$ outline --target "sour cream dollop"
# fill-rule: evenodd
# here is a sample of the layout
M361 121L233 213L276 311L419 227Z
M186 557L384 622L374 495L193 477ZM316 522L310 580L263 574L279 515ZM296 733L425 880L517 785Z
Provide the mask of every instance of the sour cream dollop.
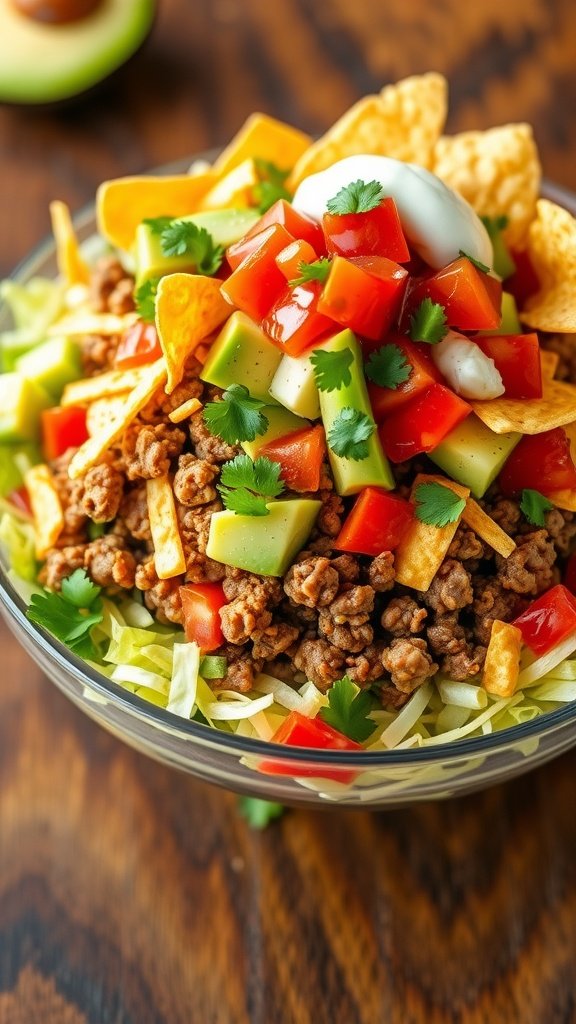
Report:
M473 341L455 331L449 331L441 342L431 347L433 361L455 392L464 398L486 400L501 396L505 390L501 376L494 363Z
M293 199L294 209L319 221L327 210L327 204L342 188L359 179L365 182L379 181L386 195L394 199L405 234L414 249L431 267L438 269L458 258L460 250L492 268L493 258L492 246L486 229L470 205L432 173L416 165L377 155L359 155L345 158L323 171L305 178L298 187Z

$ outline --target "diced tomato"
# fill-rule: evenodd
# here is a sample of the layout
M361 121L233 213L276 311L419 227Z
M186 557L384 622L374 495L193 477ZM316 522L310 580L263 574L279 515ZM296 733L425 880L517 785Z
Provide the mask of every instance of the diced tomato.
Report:
M501 283L489 275L477 269L469 259L461 257L435 273L419 282L410 293L406 313L411 314L424 298L428 297L444 306L449 326L466 331L489 330L497 328L501 321Z
M296 711L292 711L271 738L271 742L292 747L332 751L363 751L361 745L349 738L318 718L310 719ZM339 770L335 768L328 770L323 768L321 764L316 766L308 762L280 761L269 758L260 763L259 770L267 774L325 778L348 783L354 780L357 773L348 769Z
M506 396L512 398L542 398L542 380L539 339L536 333L514 335L476 335L473 340L494 363L502 378Z
M154 324L140 320L125 331L119 342L114 359L114 365L121 370L153 362L162 356L162 350L157 332Z
M318 311L318 300L323 286L317 280L290 288L284 283L284 290L273 307L262 321L261 327L287 354L294 356L298 355L328 333L337 331L338 327L333 320Z
M380 256L357 257L352 260L336 255L333 260L331 269L318 302L318 310L342 326L347 327L365 337L376 341L381 340L390 327L400 307L408 276L407 271L396 263Z
M7 500L18 509L28 515L32 515L32 510L29 495L26 486L22 486L10 492L7 496Z
M179 588L184 618L184 629L187 640L196 642L203 652L211 652L221 646L224 641L219 612L227 602L221 583L216 582L186 584Z
M576 553L569 556L564 571L564 584L572 594L576 595Z
M260 448L258 454L279 463L281 467L281 478L291 490L298 492L316 492L320 485L322 463L326 453L325 435L322 425L316 426L299 430L269 442Z
M271 238L282 240L284 244L277 250L279 251L294 241L293 236L280 225L276 225L276 231L269 231L273 225L269 225L267 229L254 233L252 232L242 237L239 241L232 244L226 249L226 259L232 271L236 270L247 257L252 256L265 243Z
M434 382L431 386L404 405L385 420L379 431L382 444L390 460L396 463L402 462L415 455L434 449L452 429L471 412L471 406L445 386Z
M42 449L47 460L53 460L72 447L77 447L84 443L88 437L86 422L86 409L78 406L68 406L51 408L43 411L41 415L42 439Z
M273 224L281 224L293 238L306 240L319 255L325 255L326 251L322 228L320 224L306 215L295 210L291 204L284 199L280 199L272 206L248 232L246 237L256 234Z
M377 207L367 212L341 215L326 213L323 218L323 228L328 252L346 257L373 255L383 256L398 263L406 263L410 261L410 255L394 199L386 197Z
M556 646L570 634L576 631L576 599L564 585L558 584L539 597L512 623L521 630L523 641L536 655L543 655Z
M529 254L527 250L512 250L511 255L516 267L515 273L506 280L506 290L512 294L516 300L519 308L523 308L528 298L537 292L540 287L540 282L532 263Z
M569 439L565 431L560 427L535 435L525 435L511 453L499 476L499 484L504 495L511 497L517 495L525 488L534 489L546 494L562 489L570 489L576 487L576 468L572 459Z
M286 248L281 251L276 258L276 264L286 279L289 282L299 277L301 273L299 267L300 263L310 263L317 260L317 255L315 251L309 243L302 239L298 239L289 244Z
M433 361L428 350L430 346L412 343L408 338L398 335L387 336L386 344L391 343L399 348L411 368L409 377L395 389L387 388L368 382L368 391L375 419L378 423L387 415L400 407L420 393L436 381L441 382L442 378Z
M337 550L368 555L374 557L385 551L394 550L399 544L413 519L413 507L408 501L373 487L367 487L361 492L343 525L334 545Z
M244 257L221 287L224 295L237 307L258 321L267 314L285 288L286 282L274 259L293 239L281 224L273 224L262 232L244 241L246 252Z

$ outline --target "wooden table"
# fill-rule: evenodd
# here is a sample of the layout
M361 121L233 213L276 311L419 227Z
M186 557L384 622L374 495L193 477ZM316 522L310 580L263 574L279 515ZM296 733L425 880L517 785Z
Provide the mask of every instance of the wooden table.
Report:
M234 797L158 766L98 729L58 695L2 627L0 715L0 1024L511 1024L559 1024L576 1020L576 818L573 805L576 752L520 780L468 799L385 814L292 812L265 833L252 833L236 815ZM164 0L153 37L134 62L97 94L61 111L0 110L0 272L5 273L48 229L47 202L58 195L77 207L90 199L98 180L165 162L227 139L251 109L263 109L314 132L322 129L357 97L403 75L433 67L448 74L453 87L449 130L525 119L534 123L547 175L574 188L576 149L576 8L571 0L484 0L483 4L411 0L399 6L368 0Z

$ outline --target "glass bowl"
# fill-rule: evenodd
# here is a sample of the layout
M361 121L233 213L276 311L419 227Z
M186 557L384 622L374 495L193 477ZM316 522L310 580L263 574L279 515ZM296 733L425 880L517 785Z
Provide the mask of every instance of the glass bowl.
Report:
M91 718L126 743L153 758L205 780L236 791L289 804L341 805L375 808L399 806L414 802L462 795L517 776L562 753L576 743L576 702L522 724L485 736L429 748L375 753L304 751L235 736L175 716L131 694L90 667L46 631L28 621L25 614L26 607L7 575L8 567L0 562L0 610L17 639L56 686ZM15 271L15 279L24 282L34 275L56 276L54 245L47 240ZM576 195L548 183L542 194L576 213ZM95 231L93 210L87 210L76 221L79 238L88 239ZM259 770L263 760L273 760L277 775ZM0 331L8 326L7 313L0 310Z

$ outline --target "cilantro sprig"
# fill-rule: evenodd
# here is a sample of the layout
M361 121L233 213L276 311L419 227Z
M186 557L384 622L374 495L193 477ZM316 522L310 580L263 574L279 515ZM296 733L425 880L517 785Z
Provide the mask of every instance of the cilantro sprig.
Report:
M450 488L437 482L420 483L415 489L414 495L416 504L415 515L421 522L440 528L457 521L464 510L466 503L465 499L460 497Z
M490 272L490 267L486 265L482 262L476 258L472 256L463 250L459 250L459 256L468 259L477 269L486 274Z
M430 344L436 344L440 342L447 332L447 320L444 307L427 297L420 304L410 318L409 336L413 342L424 342Z
M543 494L538 491L533 489L523 488L520 504L520 509L530 524L540 527L545 527L545 513L553 509L554 505Z
M155 217L144 218L143 223L147 225L153 234L160 237L164 231L176 218L168 215L163 215Z
M210 276L216 273L221 266L224 254L223 247L215 244L211 235L205 228L199 227L192 222L181 219L170 221L160 233L162 254L169 257L186 255L190 256L198 272Z
M135 290L134 298L137 312L140 318L148 322L154 323L155 319L155 305L158 286L160 278L158 277L148 279Z
M379 349L371 354L365 366L365 373L368 379L379 386L394 390L409 379L413 371L412 366L398 345L392 343L384 345Z
M350 367L355 359L351 348L343 348L342 350L332 352L319 349L313 351L310 357L310 361L313 367L316 385L320 391L329 392L340 389L344 386L348 386L351 382Z
M301 261L298 265L299 276L289 281L290 286L294 287L314 281L318 281L324 283L327 279L332 266L331 259L324 257L309 263Z
M367 717L373 708L373 699L367 691L360 691L347 675L333 683L327 694L329 706L321 709L319 716L326 723L353 740L360 743L368 739L376 729L376 722L370 721Z
M269 514L267 502L279 496L284 491L284 484L280 477L281 465L265 457L259 457L253 461L247 454L241 454L222 466L220 481L218 487L224 506L229 510L241 515L264 516Z
M244 441L253 441L256 437L265 433L268 426L268 419L261 411L265 406L264 402L250 396L248 389L242 384L231 384L223 393L221 401L207 403L204 408L204 420L211 433L230 445L234 445Z
M260 180L253 188L252 193L253 200L257 207L259 212L263 214L280 199L290 201L292 197L285 185L286 180L290 172L277 166L272 162L257 158L255 164L257 173Z
M77 569L67 578L63 580L61 593L45 590L39 594L33 594L26 616L33 622L45 628L81 657L92 658L96 656L96 649L90 635L91 629L103 620L102 602L99 596L101 588L94 584L83 569Z
M359 179L346 185L333 197L327 201L327 209L331 214L342 215L368 212L377 207L385 197L385 192L380 182L374 180L367 183Z
M333 422L327 436L328 446L337 456L355 461L361 461L367 458L369 454L368 441L375 430L375 423L368 415L356 409L349 407L344 407Z
M239 813L246 821L250 828L258 830L264 830L272 821L281 817L285 811L285 807L279 803L246 796L238 797L238 809Z

